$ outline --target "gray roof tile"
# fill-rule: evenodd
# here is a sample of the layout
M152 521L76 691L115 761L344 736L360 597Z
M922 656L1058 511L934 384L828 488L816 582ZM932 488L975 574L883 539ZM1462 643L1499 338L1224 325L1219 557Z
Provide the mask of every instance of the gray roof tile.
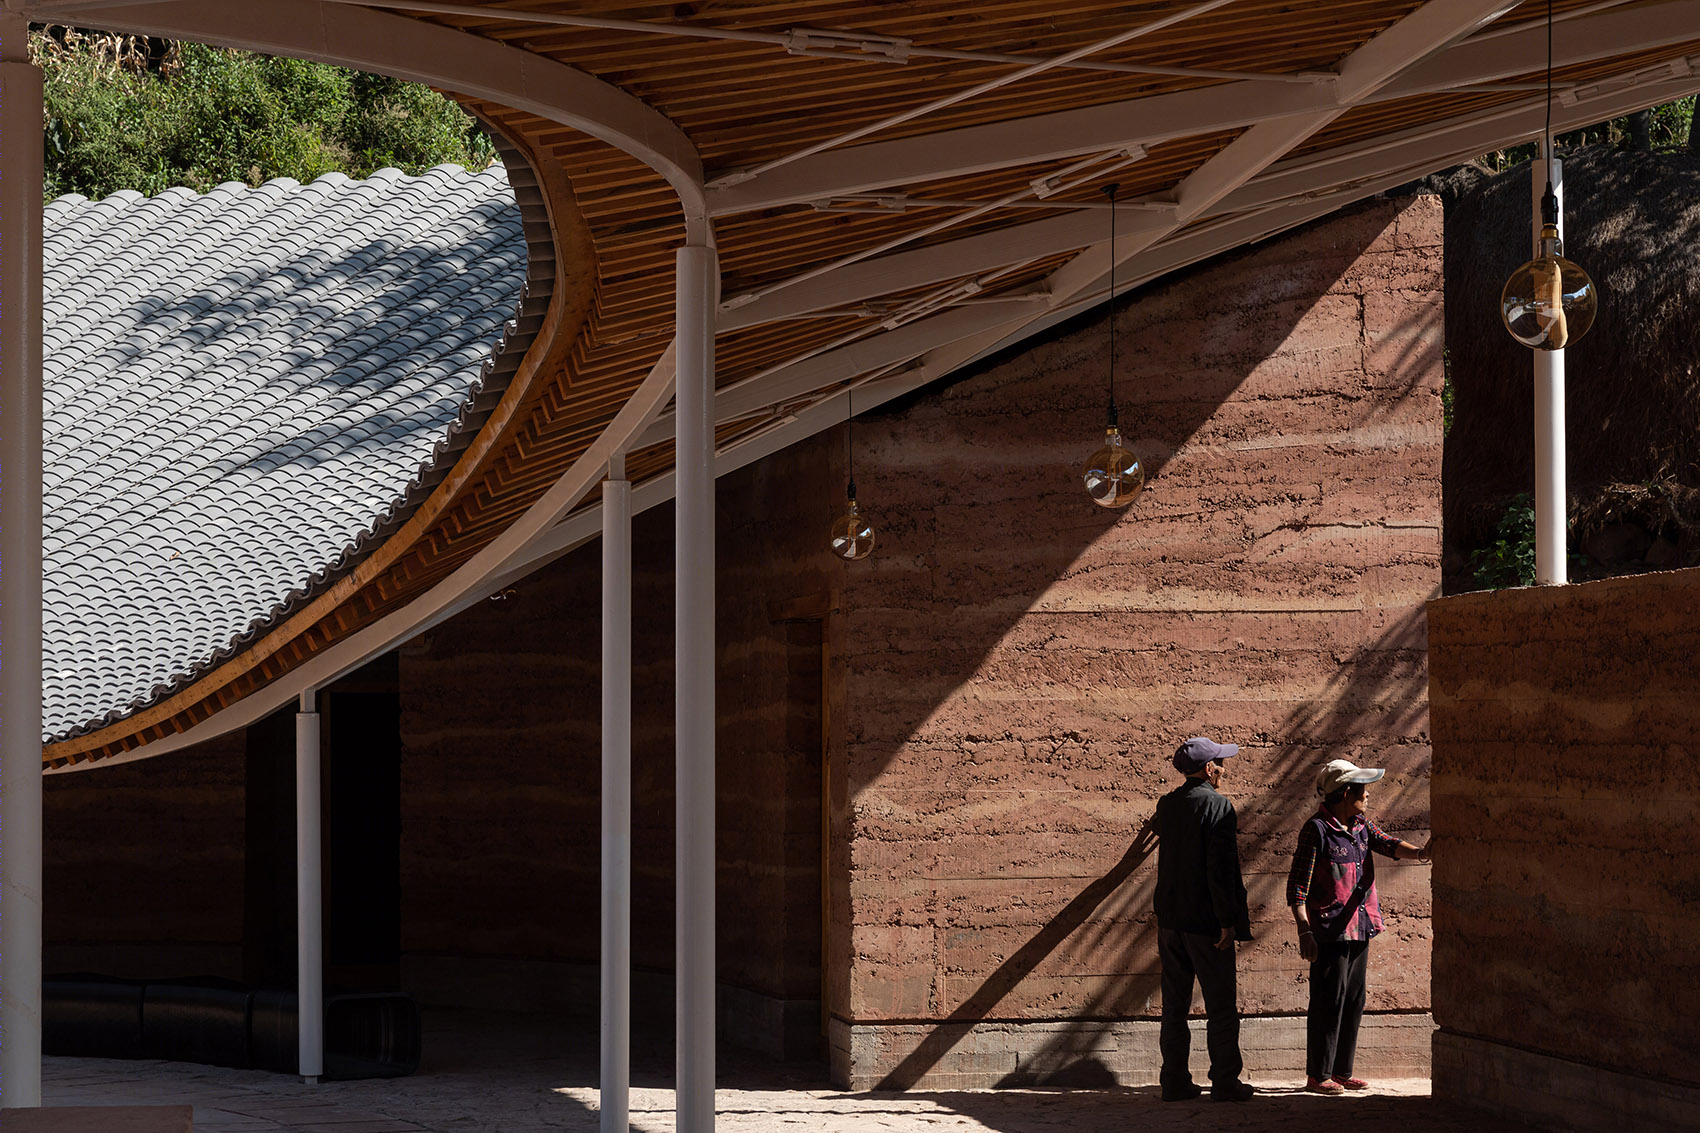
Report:
M527 259L518 211L500 168L476 174L442 166L416 178L386 169L361 182L331 173L306 185L280 178L256 189L230 182L204 194L176 188L150 198L125 190L96 201L64 196L46 207L44 315L44 738L50 741L89 731L169 694L247 641L365 551L442 451L521 295Z

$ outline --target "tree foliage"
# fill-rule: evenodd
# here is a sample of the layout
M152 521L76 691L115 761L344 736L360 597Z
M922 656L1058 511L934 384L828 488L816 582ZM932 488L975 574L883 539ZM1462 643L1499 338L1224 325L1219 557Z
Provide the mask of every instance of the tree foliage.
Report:
M1560 151L1601 144L1646 152L1680 150L1700 153L1700 138L1693 129L1697 98L1691 96L1626 116L1612 119L1573 131L1553 135L1554 148ZM1537 146L1533 141L1483 155L1478 162L1491 172L1498 173L1535 158Z
M358 179L388 165L415 174L443 162L481 170L494 160L494 147L476 123L448 98L420 85L318 63L198 45L54 27L32 36L32 53L45 72L45 193L48 198L75 192L95 199L122 188L153 194L176 185L204 191L229 180L255 185L279 176L306 182L333 170Z

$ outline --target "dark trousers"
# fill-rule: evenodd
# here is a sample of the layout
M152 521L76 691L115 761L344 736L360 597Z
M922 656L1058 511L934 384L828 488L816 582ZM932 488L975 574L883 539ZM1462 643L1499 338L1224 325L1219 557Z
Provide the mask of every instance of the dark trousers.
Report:
M1307 1025L1307 1073L1312 1079L1352 1076L1359 1027L1366 1000L1367 941L1318 942L1318 954L1310 969L1310 992Z
M1161 968L1162 1015L1159 1042L1162 1064L1159 1081L1166 1087L1192 1082L1189 1069L1190 1039L1188 1024L1195 980L1202 989L1207 1017L1206 1031L1212 1084L1237 1082L1243 1067L1239 1046L1240 1017L1237 1007L1235 951L1215 948L1215 937L1159 928L1158 939Z

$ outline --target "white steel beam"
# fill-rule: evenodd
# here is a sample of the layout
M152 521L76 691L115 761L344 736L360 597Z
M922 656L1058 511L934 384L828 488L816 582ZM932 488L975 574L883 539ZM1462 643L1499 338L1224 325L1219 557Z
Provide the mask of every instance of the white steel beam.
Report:
M1458 135L1442 134L1430 139L1431 147L1453 142L1453 150L1428 148L1415 155L1415 167L1389 167L1381 160L1374 169L1354 170L1354 181L1348 187L1290 198L1208 226L1195 226L1128 260L1118 268L1118 281L1133 288L1228 249L1252 243L1329 214L1346 203L1398 186L1440 161L1471 156L1527 137L1542 125L1540 104L1521 105L1508 117L1497 113ZM1106 278L1099 278L1070 301L1023 322L981 323L953 319L935 346L920 350L914 334L924 323L904 328L906 342L888 352L915 360L914 367L857 388L857 402L870 407L902 395L1070 318L1107 298ZM748 444L739 444L717 458L717 473L723 475L843 421L843 398L832 396L796 411L788 422ZM532 543L491 584L492 590L508 585L595 537L601 523L594 508L574 515ZM1573 120L1555 113L1555 128L1571 128L1628 111L1650 96L1659 104L1692 92L1700 76L1686 78L1687 88L1673 82L1639 94L1621 90L1611 100L1572 110ZM817 389L878 368L856 369L866 356L853 363L829 355L810 360L811 377L785 372L785 392L800 397L811 380L818 379ZM715 414L722 424L750 414L774 387L721 393ZM644 510L672 499L674 477L666 473L635 487L635 510ZM643 443L670 435L665 428L654 426ZM887 344L872 339L861 348Z
M1148 22L1058 56L1027 65L1016 71L936 99L848 132L764 162L752 169L728 175L722 181L729 184L741 183L823 152L839 148L850 142L891 128L1015 83L1032 76L1102 52L1169 27L1195 19L1234 0L1199 0L1185 9L1158 17Z
M1326 176L1318 178L1272 171L1270 185L1256 181L1219 202L1224 212L1258 211L1280 201L1287 207L1233 219L1222 225L1178 233L1125 260L1117 275L1130 288L1224 250L1316 218L1348 202L1396 186L1434 168L1526 138L1539 129L1545 104L1534 101L1490 109L1454 125L1455 132L1413 131L1411 137L1392 135L1393 144L1370 143L1368 156L1354 158L1355 151L1304 159L1325 161ZM1052 313L1036 311L1023 321L1008 309L960 307L810 359L761 380L721 389L716 397L716 421L726 423L880 368L940 352L953 353L989 334L1004 344L1039 331L1081 308L1078 298L1089 293L1098 302L1108 261L1106 248L1096 277L1084 272L1057 295ZM1650 101L1663 103L1700 88L1699 75L1635 90L1625 90L1573 108L1555 107L1554 130L1571 128L1620 114ZM661 442L671 436L671 416L663 415L634 440L634 448ZM1105 219L1096 211L1080 217L1081 236L1095 226L1101 237ZM1068 248L1023 245L1023 254L1051 254ZM902 254L914 270L925 263L926 250ZM1350 186L1344 191L1329 190L1336 181ZM786 435L799 435L788 425Z
M0 706L0 928L0 1101L7 1109L41 1105L42 911L43 856L41 743L42 739L42 291L43 75L29 60L26 20L10 8L0 14L0 479Z
M602 700L600 1046L599 1105L601 1133L629 1133L632 822L631 711L632 687L632 570L631 483L625 478L624 453L616 453L610 460L602 491Z
M864 260L720 312L717 327L724 332L851 303L903 289L952 280L1038 259L1090 244L1102 238L1109 220L1102 209L1083 209L926 247ZM1165 211L1124 210L1123 230L1131 234L1148 230L1162 232L1168 229Z
M1312 86L1272 86L1266 83L1229 83L1181 92L853 147L822 154L750 182L709 192L708 206L715 217L1035 162L1066 158L1135 143L1150 145L1171 138L1215 132L1295 114L1320 112L1343 104L1335 83L1320 81ZM1666 1L1622 11L1602 11L1556 25L1554 33L1554 66L1565 67L1700 39L1700 6L1689 0ZM1416 63L1404 75L1357 101L1387 101L1415 94L1527 75L1545 60L1545 24L1537 23L1484 42L1463 41Z
M1257 123L1180 182L1177 191L1178 211L1170 219L1173 232L1204 215L1218 202L1362 99L1368 97L1412 63L1472 32L1515 7L1521 0L1430 0L1343 59L1335 92L1339 105L1333 109ZM1053 304L1064 302L1104 272L1112 251L1101 244L1082 253L1050 276ZM1148 230L1118 244L1113 254L1123 261L1157 243L1164 234Z
M1533 383L1536 581L1538 585L1563 585L1568 582L1567 542L1568 527L1565 350L1532 350ZM1541 201L1549 184L1559 203L1558 219L1561 237L1564 193L1562 162L1553 154L1551 136L1543 136L1538 160L1530 163L1533 249L1537 252L1542 224Z
M679 1133L711 1133L715 1125L716 950L716 864L715 621L714 316L720 279L714 249L689 243L677 251L676 319L678 354L675 462L677 484L675 565L676 617L675 703L676 845L676 1127Z
M1218 211L1235 212L1310 193L1326 192L1403 169L1407 180L1505 146L1526 142L1539 136L1545 119L1545 98L1536 97L1489 108L1445 123L1392 132L1377 139L1276 164L1258 178L1221 200ZM1688 75L1681 56L1668 79L1610 90L1568 106L1555 100L1551 117L1555 135L1693 94L1700 86L1700 66Z
M316 1083L323 1072L324 1039L323 922L321 763L321 716L316 710L314 689L301 692L296 720L296 806L298 1074L309 1084Z
M842 306L891 292L894 286L910 287L949 280L1089 246L1102 239L1107 222L1095 208L1074 212L861 262L721 312L718 326L722 332ZM1470 136L1484 137L1481 148L1466 153L1453 138L1457 130L1501 122L1503 135L1517 139L1532 108L1544 111L1544 99L1524 99L1439 125L1418 127L1287 163L1278 163L1213 204L1212 211L1236 212L1311 191L1326 190L1331 184L1376 175L1396 159L1404 169L1420 164L1424 155L1437 164L1452 154L1472 156L1503 143L1493 134L1470 128ZM1555 106L1555 120L1565 128L1592 123L1625 111L1617 108L1665 100L1666 83L1642 92L1627 88L1568 106ZM1165 234L1174 227L1168 217L1179 214L1179 205L1168 211L1131 210L1131 221L1121 228L1131 242L1142 233ZM1678 88L1673 98L1688 93Z
M819 389L913 359L941 343L953 341L999 326L1015 328L1027 319L1007 305L971 305L952 308L944 312L810 358L762 380L739 383L716 392L714 410L717 421L734 420ZM631 442L634 450L665 441L673 434L674 416L665 413Z

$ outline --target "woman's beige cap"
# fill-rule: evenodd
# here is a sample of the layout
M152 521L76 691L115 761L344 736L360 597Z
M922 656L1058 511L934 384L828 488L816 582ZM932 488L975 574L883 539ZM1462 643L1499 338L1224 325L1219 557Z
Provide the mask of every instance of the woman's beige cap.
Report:
M1324 765L1318 773L1316 780L1316 790L1319 795L1328 795L1346 785L1371 783L1383 778L1386 769L1376 768L1361 768L1345 759L1336 759Z

